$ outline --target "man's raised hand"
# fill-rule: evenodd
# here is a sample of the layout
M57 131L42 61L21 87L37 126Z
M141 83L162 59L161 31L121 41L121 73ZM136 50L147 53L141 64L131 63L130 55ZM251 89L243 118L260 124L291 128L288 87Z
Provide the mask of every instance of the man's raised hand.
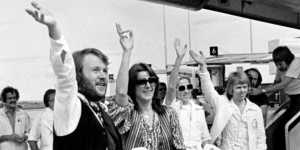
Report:
M176 51L177 57L182 58L183 58L185 54L187 51L187 44L185 44L183 48L181 45L181 43L179 39L177 38L175 38L174 45L174 47Z
M38 22L45 25L50 28L51 27L55 26L56 24L56 20L53 16L51 12L50 12L45 8L42 7L39 3L35 2L31 2L32 8L26 9L26 12L30 15Z
M120 24L116 24L116 29L118 34L120 38L120 43L124 51L128 51L132 50L134 46L134 42L133 35L132 31L130 30L123 31L121 28Z

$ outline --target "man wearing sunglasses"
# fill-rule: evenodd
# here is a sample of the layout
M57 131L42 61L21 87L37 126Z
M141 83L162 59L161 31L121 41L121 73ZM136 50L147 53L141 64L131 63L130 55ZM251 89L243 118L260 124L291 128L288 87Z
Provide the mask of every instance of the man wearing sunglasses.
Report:
M185 145L187 146L187 150L201 150L206 143L210 140L210 136L205 119L204 109L200 106L194 103L192 96L193 85L190 78L186 77L182 77L178 79L179 68L182 61L187 50L187 46L186 45L182 48L178 39L176 39L174 43L174 47L176 51L177 57L175 61L174 69L172 71L169 79L165 104L169 105L175 109L178 114L180 123L182 130Z

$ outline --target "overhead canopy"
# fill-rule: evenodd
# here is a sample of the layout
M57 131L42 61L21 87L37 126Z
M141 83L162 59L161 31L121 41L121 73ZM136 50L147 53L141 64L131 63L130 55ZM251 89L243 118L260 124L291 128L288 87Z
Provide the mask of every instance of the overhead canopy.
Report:
M234 15L248 18L261 21L279 25L293 28L300 29L300 0L146 0L149 1L162 3L195 10L199 10L202 8Z
M206 60L207 64L216 65L232 64L237 63L267 63L272 61L272 54L266 53L254 53L250 54L227 54L216 56L211 57L207 57ZM184 62L183 64L188 65L192 65L196 64L195 61L191 60L191 61Z

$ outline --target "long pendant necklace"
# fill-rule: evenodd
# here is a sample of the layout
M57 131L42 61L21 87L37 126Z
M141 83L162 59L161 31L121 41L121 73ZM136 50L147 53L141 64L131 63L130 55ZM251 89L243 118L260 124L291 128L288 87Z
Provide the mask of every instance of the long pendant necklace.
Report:
M146 119L144 115L143 118L143 125L144 123L143 127L145 132L144 139L144 141L146 145L147 148L149 149L153 149L154 147L154 140L153 142L154 138L153 136L155 133L154 134L155 124L155 114L153 111L153 115L152 120L150 119Z

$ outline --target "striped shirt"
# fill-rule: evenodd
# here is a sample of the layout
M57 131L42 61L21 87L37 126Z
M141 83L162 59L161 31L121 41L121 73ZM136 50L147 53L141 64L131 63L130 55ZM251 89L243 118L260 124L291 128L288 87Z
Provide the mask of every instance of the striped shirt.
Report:
M134 105L131 103L124 107L118 105L113 102L108 105L109 113L119 131L124 138L125 150L130 150L134 148L140 147L144 147L148 150L169 150L176 149L178 150L185 149L183 138L178 118L176 111L169 107L166 107L165 113L161 115L155 114L157 119L153 125L153 129L149 129L143 120L142 114L134 109Z

